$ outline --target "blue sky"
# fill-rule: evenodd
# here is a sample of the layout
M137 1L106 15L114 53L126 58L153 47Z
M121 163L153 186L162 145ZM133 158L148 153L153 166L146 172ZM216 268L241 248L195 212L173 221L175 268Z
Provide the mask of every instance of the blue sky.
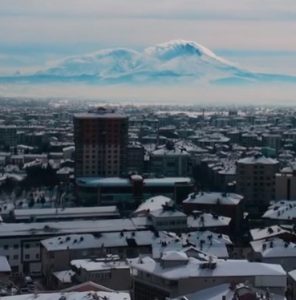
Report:
M0 0L0 73L5 74L19 71L34 70L44 66L49 62L71 55L92 52L102 48L119 47L128 47L139 49L152 45L174 39L193 40L211 49L221 56L254 70L278 73L296 74L296 43L295 39L296 27L296 0L158 0L50 0L46 1L34 0ZM5 93L7 87L1 87L0 92Z

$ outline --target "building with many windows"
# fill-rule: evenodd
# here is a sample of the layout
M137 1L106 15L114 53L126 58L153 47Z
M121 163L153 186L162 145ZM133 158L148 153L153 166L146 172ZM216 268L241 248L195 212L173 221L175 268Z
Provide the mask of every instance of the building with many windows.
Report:
M111 110L100 108L93 112L76 114L74 116L74 130L75 152L75 159L76 165L75 172L76 176L85 177L95 176L104 177L113 177L120 176L126 170L127 156L128 130L128 117Z

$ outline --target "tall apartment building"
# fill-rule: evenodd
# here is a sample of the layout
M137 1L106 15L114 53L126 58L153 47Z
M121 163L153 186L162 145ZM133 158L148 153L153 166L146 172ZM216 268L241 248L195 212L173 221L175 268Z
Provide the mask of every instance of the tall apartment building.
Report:
M0 146L9 147L16 146L17 144L17 130L15 125L1 125L0 128Z
M275 179L275 199L278 200L296 200L296 170L295 165L292 165L292 166L282 169L281 172L277 173Z
M93 112L74 114L74 130L75 152L75 173L76 177L117 177L126 171L128 133L128 117L110 110L101 108Z
M263 213L270 201L275 199L275 174L277 173L279 164L277 160L260 156L255 156L253 157L248 157L238 160L237 165L237 192L244 196L245 202L245 206L248 211L253 214L258 214Z

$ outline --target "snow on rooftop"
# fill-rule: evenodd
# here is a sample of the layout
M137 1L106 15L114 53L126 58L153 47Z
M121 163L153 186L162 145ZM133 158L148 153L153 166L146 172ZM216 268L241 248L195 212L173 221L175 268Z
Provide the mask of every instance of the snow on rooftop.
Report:
M230 217L220 216L214 214L208 213L198 213L198 214L194 216L190 215L187 219L187 223L189 228L201 228L220 227L229 226L231 219Z
M0 272L11 272L11 268L7 259L6 256L0 256Z
M258 228L250 230L250 233L253 240L267 239L268 238L277 236L284 233L289 233L291 234L288 230L284 229L280 226L279 225L275 225L273 226L262 228Z
M162 255L161 259L167 261L188 261L189 258L188 257L184 252L175 251L171 250L173 251L167 251Z
M58 282L65 283L72 283L72 278L75 274L75 272L71 270L65 270L63 271L53 272L53 276L54 276L60 281Z
M282 220L291 220L296 219L296 201L286 200L281 200L269 206L267 210L262 217L264 218Z
M296 257L296 244L290 242L286 242L283 240L279 238L270 238L272 239L264 240L259 240L250 242L252 248L254 252L259 253L265 258L280 257Z
M295 281L296 281L296 269L294 270L293 270L288 273L291 278Z
M182 202L184 203L188 203L207 204L212 205L216 204L227 205L237 205L243 198L243 196L238 194L232 193L211 192L200 192L198 193L193 193L189 194L187 198Z
M179 279L191 277L225 277L268 276L276 276L279 278L274 282L273 286L282 287L286 287L286 273L281 265L255 262L250 262L246 260L215 260L215 268L204 268L200 267L205 263L197 259L190 257L187 264L180 266L165 268L161 265L161 263L150 258L145 257L138 261L132 261L131 266L139 270L167 279L179 280Z
M141 230L147 228L147 219L139 217L138 218L126 219L112 219L111 223L110 220L79 220L71 221L51 222L19 223L4 223L0 224L0 237L11 236L23 236L46 235L70 234L73 233L87 233L110 232L115 232L123 230L130 231Z
M252 288L250 288L244 284L239 284L234 288L230 288L230 284L229 283L226 283L208 288L186 295L182 296L172 299L173 300L218 300L226 299L224 300L231 300L235 299L235 292L239 292L237 291L244 289L244 291L248 292L252 292L252 291L257 293L257 295L262 295L262 297L256 299L259 300L264 300L265 294L266 291ZM272 295L272 300L286 300L285 296L279 295L272 293L268 292Z
M129 265L126 262L117 260L111 261L113 260L106 261L98 259L99 260L87 259L79 259L75 260L71 260L70 265L75 267L78 269L83 269L90 272L95 271L101 271L113 269L129 269Z
M228 253L227 246L233 244L227 235L214 233L210 231L195 231L197 232L183 233L180 236L174 233L163 232L159 232L159 238L155 239L152 244L152 256L155 258L160 258L162 254L166 251L179 251L189 253L186 251L192 250L195 252L194 257L200 257L204 259L208 259L208 255L219 257L222 258L226 258L229 256Z
M103 233L98 236L95 236L91 234L75 234L63 236L59 236L43 240L41 243L48 251L56 251L70 249L86 249L90 248L113 247L128 247L128 239L133 239L137 246L150 245L152 240L154 236L153 232L149 231L141 231L125 232L122 231L118 232L111 232Z
M62 292L54 293L48 293L32 294L28 294L9 296L3 297L0 299L5 300L58 300L63 299L62 296L63 296L68 300L93 300L97 299L120 300L130 300L130 296L129 293L124 292L120 292L114 291L115 292L95 291L97 292L92 291L89 291L85 292L76 292L60 293Z
M270 158L267 158L263 156L258 157L254 156L250 156L252 157L241 158L243 159L238 160L238 163L243 164L262 164L273 165L278 164L278 161L274 159Z
M171 203L173 199L160 195L148 199L146 200L142 203L139 206L134 212L134 214L138 214L147 211L151 212L155 210L161 209L163 205L164 205L167 203Z
M78 216L94 216L99 215L97 216L105 215L114 214L119 216L118 210L116 206L98 206L94 207L78 207L56 208L43 208L37 209L33 208L29 209L14 209L14 215L16 219L20 218L25 217L37 216L38 218L45 217L53 217L55 214L58 219L58 217L73 216L73 217Z

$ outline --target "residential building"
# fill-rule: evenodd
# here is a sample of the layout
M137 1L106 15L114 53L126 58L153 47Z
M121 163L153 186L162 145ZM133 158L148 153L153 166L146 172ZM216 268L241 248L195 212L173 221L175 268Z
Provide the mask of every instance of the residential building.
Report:
M245 207L251 214L255 215L259 215L264 212L268 205L270 201L275 199L275 174L277 173L279 164L277 160L260 156L255 156L243 158L238 160L237 165L237 192L244 196Z
M74 130L75 152L75 173L77 177L117 177L121 175L126 171L127 157L128 129L128 117L111 110L100 108L93 112L76 114L74 116Z
M205 262L188 256L184 253L178 252L165 252L159 262L149 257L137 259L131 262L131 265L134 278L134 295L137 300L152 300L156 298L160 300L164 300L168 297L173 298L225 283L240 282L247 282L256 288L268 289L273 293L284 295L287 283L287 274L280 265L252 262L245 260L227 260L211 259Z

